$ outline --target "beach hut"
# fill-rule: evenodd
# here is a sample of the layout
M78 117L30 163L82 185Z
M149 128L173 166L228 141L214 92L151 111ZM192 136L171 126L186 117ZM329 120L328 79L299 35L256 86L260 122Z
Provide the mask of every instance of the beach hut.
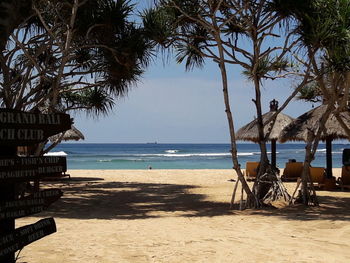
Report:
M283 129L285 127L289 124L295 119L287 115L280 112L276 117L275 121L272 121L264 126L264 134L266 135L271 129L271 131L266 141L271 141L271 164L276 167L276 141L278 140L280 133ZM239 140L256 142L259 142L259 137L258 130L257 119L256 119L239 129L236 134L236 138ZM270 111L266 113L262 116L263 118L263 123L267 122L275 113L278 109L278 101L272 100L270 103Z
M327 105L321 105L301 115L282 130L279 139L280 142L293 141L307 141L308 133L311 132L315 135L319 127L319 123L321 118L326 111ZM327 159L326 167L327 177L330 178L332 177L332 141L336 139L349 139L346 133L336 118L332 113L328 119L325 126L325 130L321 136L321 140L326 142L326 161ZM350 127L350 115L349 111L340 113L340 116L347 126Z
M64 132L63 137L61 137L62 135L62 133L57 134L48 138L53 143L57 141L57 140L66 141L71 141L75 140L76 141L85 139L84 135L73 125L71 125L71 129L68 130Z

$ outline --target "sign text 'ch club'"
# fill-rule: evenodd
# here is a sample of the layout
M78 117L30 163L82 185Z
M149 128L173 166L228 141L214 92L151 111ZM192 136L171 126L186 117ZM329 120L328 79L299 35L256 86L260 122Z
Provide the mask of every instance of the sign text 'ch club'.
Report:
M26 145L30 145L44 141L49 137L56 134L67 130L71 128L71 124L70 115L62 113L42 114L3 109L0 112L0 145L13 145L17 146Z

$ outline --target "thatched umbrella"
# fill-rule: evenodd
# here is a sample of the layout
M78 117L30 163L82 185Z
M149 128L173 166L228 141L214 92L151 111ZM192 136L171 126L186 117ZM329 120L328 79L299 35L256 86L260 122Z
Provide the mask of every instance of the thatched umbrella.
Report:
M72 125L70 130L65 131L65 132L62 138L61 138L62 134L62 133L57 134L53 136L49 137L49 139L51 142L55 142L60 139L66 141L73 140L77 141L80 140L84 140L85 138L83 134L74 126Z
M322 105L307 112L300 116L287 126L282 131L278 140L282 142L291 141L307 141L308 137L308 133L311 132L315 135L319 127L319 123L321 118L326 111L327 105ZM322 134L320 139L326 142L326 149L327 171L327 177L332 177L332 140L337 139L346 139L348 138L347 134L342 127L334 115L331 113L325 125L325 130ZM350 127L350 116L349 112L341 112L340 116L347 126Z
M271 131L267 139L269 141L271 141L271 164L276 167L276 143L283 128L293 121L293 118L287 115L280 112L277 116L274 122L272 121L264 126L264 134L266 135L271 129ZM259 135L258 130L257 119L256 119L239 129L236 134L236 138L239 140L259 142ZM272 116L278 109L278 103L275 99L270 102L270 111L266 113L262 116L263 118L263 123L269 120Z

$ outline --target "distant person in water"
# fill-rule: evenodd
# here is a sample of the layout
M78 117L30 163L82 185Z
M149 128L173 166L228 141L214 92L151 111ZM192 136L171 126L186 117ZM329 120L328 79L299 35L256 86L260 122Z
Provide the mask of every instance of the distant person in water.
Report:
M149 165L148 168L150 170L152 170L152 166Z

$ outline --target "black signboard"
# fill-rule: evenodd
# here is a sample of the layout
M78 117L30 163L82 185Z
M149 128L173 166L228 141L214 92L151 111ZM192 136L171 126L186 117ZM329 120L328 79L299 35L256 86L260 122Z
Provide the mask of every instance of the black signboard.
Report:
M72 123L69 114L60 113L44 114L19 111L8 109L0 109L0 145L9 145L22 146L35 144L44 141L49 137L56 134L70 129Z
M62 192L58 189L46 190L38 192L29 196L18 199L17 189L22 182L33 181L39 190L39 183L40 178L60 175L67 170L66 158L53 156L45 157L17 157L17 146L29 146L37 144L46 140L51 136L70 129L72 122L68 114L60 113L45 114L29 112L25 112L11 109L0 109L0 263L15 263L15 257L14 253L25 246L49 234L56 232L56 226L53 218L43 219L34 224L15 229L15 219L43 211L52 203L62 196Z
M27 197L19 199L20 200L6 201L0 202L0 219L8 219L12 218L14 219L38 213L46 209L50 205L57 200L62 196L62 191L58 189L47 189L33 194Z
M13 253L27 245L48 235L56 232L56 226L55 222L53 218L46 218L39 221L35 223L15 229L13 232L3 236L0 236L0 260L7 256L8 254Z
M67 171L66 157L58 156L44 156L42 157L26 157L4 158L0 158L0 182L4 181L8 182L13 181L27 181L39 179L45 176L56 175Z

